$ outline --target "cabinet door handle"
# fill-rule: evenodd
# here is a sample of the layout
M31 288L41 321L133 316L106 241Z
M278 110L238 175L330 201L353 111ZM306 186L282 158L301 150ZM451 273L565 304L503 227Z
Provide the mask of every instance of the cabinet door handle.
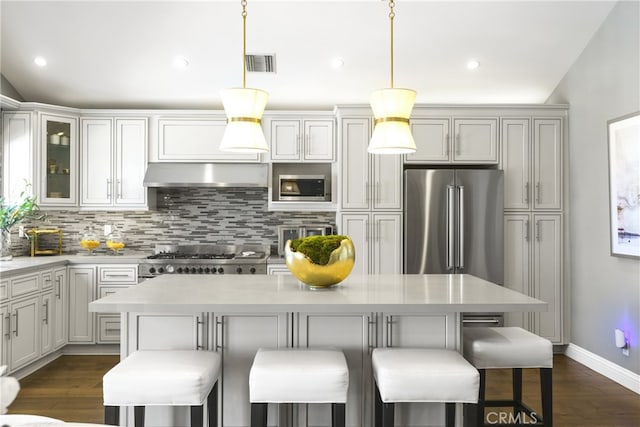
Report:
M17 337L19 333L18 330L18 323L19 321L18 312L16 309L16 311L13 315L15 318L15 328L13 332L16 337Z
M375 203L380 203L381 199L381 187L379 182L378 182L374 184L375 194Z
M107 190L107 198L111 198L111 180L109 179L106 180Z
M131 275L127 273L105 273L105 277L108 278L112 278L131 277Z
M221 318L216 316L215 321L216 332L215 343L215 350L218 351L223 349L223 339L222 335L223 331L223 323L221 319Z
M57 291L56 295L55 295L57 299L60 299L61 297L61 279L59 275L56 279Z
M117 179L117 199L121 199L122 197L122 181L119 179Z
M44 324L47 324L48 326L49 318L49 302L47 299L44 304L45 316L43 320Z
M201 325L204 325L204 320L201 320L201 319L200 315L196 316L196 350L200 350L204 348L200 343L200 335Z
M525 223L524 227L525 229L525 241L527 241L527 243L530 239L529 225L529 220L526 220Z
M392 347L392 339L391 337L393 320L392 322L392 316L386 316L386 347Z
M450 143L450 135L447 133L445 137L445 156L449 157L450 149L449 147Z
M370 199L370 185L368 181L365 181L365 202L368 203L369 203Z
M540 241L541 239L541 235L540 230L539 221L538 219L535 223L535 233L536 241Z
M535 186L536 196L535 194L535 199L536 203L540 203L540 182L537 182Z
M460 134L458 133L455 138L455 151L456 155L460 155Z
M365 220L365 239L368 243L370 238L369 222L368 220Z
M529 182L526 182L524 192L525 200L524 200L526 204L529 204L529 196L530 186Z
M374 232L374 238L376 242L380 241L381 233L380 223L379 221L375 221L373 222Z
M373 320L371 315L370 314L367 318L368 326L367 324L368 330L368 344L367 342L368 349L368 353L371 354L371 353L375 347L375 326L376 322Z

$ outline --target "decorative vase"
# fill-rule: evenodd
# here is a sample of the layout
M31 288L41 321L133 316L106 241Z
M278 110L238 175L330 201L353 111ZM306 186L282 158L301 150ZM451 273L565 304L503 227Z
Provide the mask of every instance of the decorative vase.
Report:
M350 273L353 267L355 260L355 249L351 239L346 238L341 241L340 246L331 252L328 264L322 265L313 263L310 258L300 252L293 251L291 248L291 240L287 241L285 248L285 261L287 266L291 272L299 281L312 288L326 288L337 284L344 280Z
M11 234L9 230L1 229L0 232L0 261L8 261L12 259L11 246Z

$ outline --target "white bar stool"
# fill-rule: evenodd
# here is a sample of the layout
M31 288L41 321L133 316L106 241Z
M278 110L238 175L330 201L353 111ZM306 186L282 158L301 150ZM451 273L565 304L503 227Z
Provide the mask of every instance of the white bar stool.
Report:
M267 427L267 403L332 403L332 427L345 427L345 412L349 379L348 367L344 355L340 350L328 348L316 349L272 349L262 348L257 351L250 371L249 384L251 411L251 427Z
M145 406L191 406L191 427L203 427L203 406L206 399L208 408L208 427L217 427L217 407L218 403L217 382L220 373L221 359L216 352L185 350L158 350L156 351L136 351L120 362L103 376L103 393L105 412L105 424L119 425L119 406L134 406L135 427L143 427Z
M394 423L394 404L404 402L432 402L445 403L446 417L446 427L455 426L455 403L464 403L465 425L470 420L475 420L476 403L478 398L479 372L472 366L456 351L441 349L381 348L375 348L372 353L372 363L376 386L375 417L375 427L392 427Z
M517 426L552 426L552 381L553 349L550 341L518 327L466 327L463 333L463 351L465 358L480 371L480 385L478 403L478 422L479 426L490 425L495 425L495 420L485 423L485 407L512 407L514 411L512 422L508 425ZM486 369L499 369L512 369L512 400L485 400L485 387ZM522 402L522 368L540 368L540 374L542 409L542 417ZM530 418L525 420L524 414Z

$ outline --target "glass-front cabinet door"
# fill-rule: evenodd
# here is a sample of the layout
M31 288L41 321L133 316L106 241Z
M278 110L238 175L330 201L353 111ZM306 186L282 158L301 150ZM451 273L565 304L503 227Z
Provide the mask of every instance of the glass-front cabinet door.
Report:
M40 122L41 147L39 168L40 186L38 201L42 206L77 205L78 159L77 118L67 116L51 115L42 114Z

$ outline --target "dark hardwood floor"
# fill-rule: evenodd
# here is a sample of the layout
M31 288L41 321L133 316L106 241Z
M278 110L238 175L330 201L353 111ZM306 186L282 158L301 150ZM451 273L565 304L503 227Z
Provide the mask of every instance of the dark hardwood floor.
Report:
M74 422L102 423L103 417L101 378L118 360L118 356L63 356L44 368L21 380L21 390L8 413L37 414ZM554 425L558 427L640 427L640 396L563 355L555 355L554 360L553 381ZM487 398L503 397L508 398L510 394L511 375L509 370L489 370L487 374ZM535 409L540 410L538 370L524 370L524 401Z

